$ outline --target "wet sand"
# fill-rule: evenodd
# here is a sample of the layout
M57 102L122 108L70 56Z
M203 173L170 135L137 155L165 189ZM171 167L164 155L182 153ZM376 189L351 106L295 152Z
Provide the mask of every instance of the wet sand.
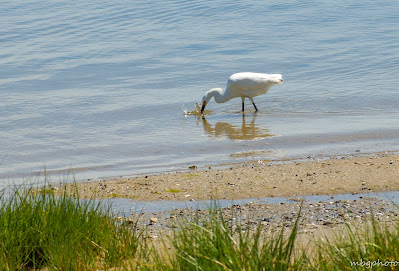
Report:
M166 173L155 175L113 179L97 181L89 181L76 184L81 198L95 198L99 199L120 197L121 198L130 198L136 201L148 201L171 200L177 201L219 199L236 199L274 197L290 197L310 195L330 195L346 193L359 193L393 191L399 190L399 155L392 153L377 153L364 156L350 156L330 157L326 159L315 159L309 158L292 161L278 162L260 161L223 169L192 170L183 172ZM68 189L72 187L71 183L67 185Z

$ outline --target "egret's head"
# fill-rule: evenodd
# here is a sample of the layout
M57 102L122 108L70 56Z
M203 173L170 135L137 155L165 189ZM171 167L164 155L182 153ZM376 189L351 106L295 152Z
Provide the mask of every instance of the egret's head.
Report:
M207 105L210 100L210 99L214 97L216 102L220 103L225 101L221 101L220 98L223 94L222 95L223 89L219 88L213 88L206 92L204 96L203 95L201 111L202 114L204 110L206 105Z

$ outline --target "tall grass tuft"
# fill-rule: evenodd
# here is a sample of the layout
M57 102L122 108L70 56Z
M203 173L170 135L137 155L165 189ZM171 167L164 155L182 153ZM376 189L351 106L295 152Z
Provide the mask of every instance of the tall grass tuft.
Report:
M268 236L264 231L262 224L259 222L256 228L251 230L249 226L243 226L239 223L232 224L224 219L222 212L218 209L210 209L207 221L202 221L188 222L184 220L175 232L171 242L173 248L165 265L160 262L152 269L165 270L295 270L299 268L301 260L295 259L293 255L298 223L298 218L289 236L284 235L284 229L276 236Z
M341 235L336 234L332 239L326 239L325 242L319 243L318 260L313 263L313 270L396 270L399 266L399 223L395 222L390 227L382 222L378 222L373 214L371 214L369 223L362 227L346 224L346 231L340 233Z
M20 270L49 268L51 270L83 270L109 267L122 265L124 260L133 258L138 250L140 236L135 229L135 225L130 226L122 224L113 218L109 208L103 208L100 204L93 201L79 201L77 193L69 197L65 191L61 196L56 196L51 192L47 190L38 193L14 188L10 195L2 195L0 201L0 270Z

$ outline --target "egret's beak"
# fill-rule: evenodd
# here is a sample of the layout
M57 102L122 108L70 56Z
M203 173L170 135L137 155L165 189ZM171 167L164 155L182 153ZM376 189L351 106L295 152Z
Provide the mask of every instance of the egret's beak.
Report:
M204 110L206 105L206 101L203 101L201 110L201 114L202 114Z

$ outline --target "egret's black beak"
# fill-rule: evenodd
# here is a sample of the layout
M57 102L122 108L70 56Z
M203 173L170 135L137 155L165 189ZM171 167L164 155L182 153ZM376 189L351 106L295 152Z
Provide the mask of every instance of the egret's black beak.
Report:
M206 105L206 101L203 101L201 110L201 114L202 114L204 110Z

